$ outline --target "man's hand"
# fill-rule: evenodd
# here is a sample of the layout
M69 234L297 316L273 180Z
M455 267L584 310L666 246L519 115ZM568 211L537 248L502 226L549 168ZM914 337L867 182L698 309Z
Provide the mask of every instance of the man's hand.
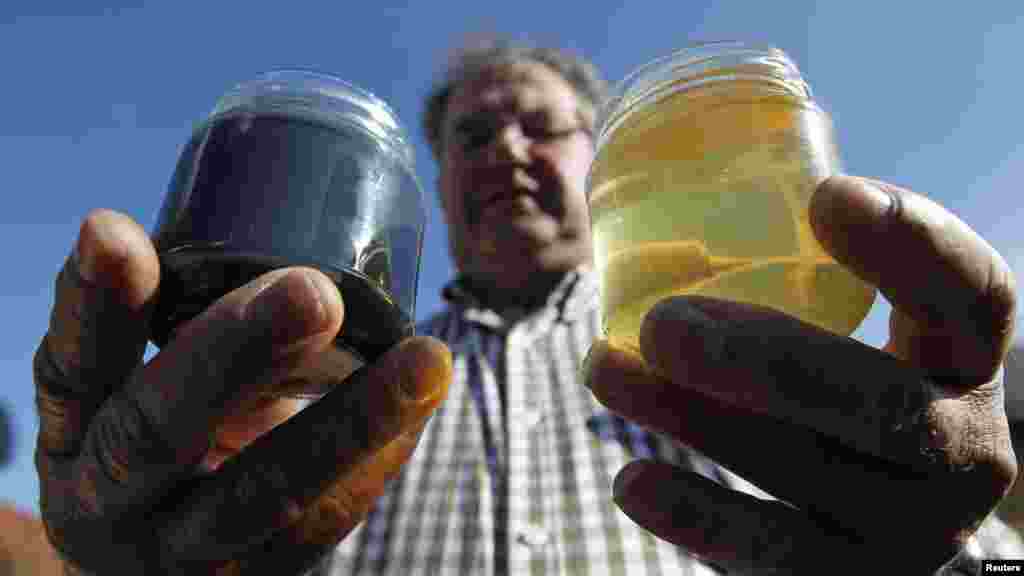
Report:
M58 276L51 325L36 353L34 367L40 423L36 460L41 486L41 510L50 540L66 560L71 572L106 574L297 574L311 565L357 525L414 448L426 420L446 394L451 371L449 351L435 339L416 338L405 341L373 365L362 368L318 402L251 443L245 450L210 471L226 454L211 455L217 430L230 430L243 440L227 446L238 448L253 438L238 426L269 427L281 420L280 406L260 395L328 348L342 325L343 305L337 289L326 276L314 270L294 268L270 272L220 299L200 316L179 328L174 340L143 366L149 314L159 285L159 263L153 247L143 229L125 215L97 210L84 221L76 248Z
M713 563L739 574L834 574L883 567L886 573L929 574L953 557L1014 481L1017 471L1003 406L1002 363L1011 340L1016 301L1012 273L998 254L960 220L924 197L886 184L837 176L819 186L811 205L811 223L819 240L836 259L879 288L893 306L889 342L882 351L823 331L770 309L693 297L668 299L647 315L641 332L642 359L603 343L595 344L587 364L587 382L601 401L620 414L691 445L779 499L764 502L659 462L632 462L615 478L614 499L639 525Z

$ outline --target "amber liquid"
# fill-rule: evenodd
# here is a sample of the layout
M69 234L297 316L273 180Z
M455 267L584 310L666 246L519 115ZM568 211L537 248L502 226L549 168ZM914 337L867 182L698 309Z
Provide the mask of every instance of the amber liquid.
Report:
M737 81L678 92L624 117L598 151L589 176L590 204L596 266L600 275L603 322L607 336L618 345L636 348L641 320L654 304L671 295L694 294L769 306L839 334L850 335L874 303L875 289L835 262L816 241L808 221L807 206L816 186L834 171L835 161L829 118L817 108L781 91L765 90L763 86Z

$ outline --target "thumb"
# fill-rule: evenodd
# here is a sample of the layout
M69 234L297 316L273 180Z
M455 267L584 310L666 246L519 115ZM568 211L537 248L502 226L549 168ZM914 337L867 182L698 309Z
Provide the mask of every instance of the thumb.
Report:
M141 226L127 216L110 210L95 210L83 221L75 248L57 277L49 328L35 355L33 367L40 421L39 446L46 454L72 454L77 450L87 425L101 402L122 384L141 359L147 338L147 310L159 283L159 261L149 238Z
M1016 306L1015 281L1008 265L992 247L959 218L925 196L881 182L847 176L836 176L820 184L811 200L809 218L816 236L830 254L866 281L878 287L894 307L893 346L903 358L924 369L940 380L973 386L991 381L1003 360L1011 340Z

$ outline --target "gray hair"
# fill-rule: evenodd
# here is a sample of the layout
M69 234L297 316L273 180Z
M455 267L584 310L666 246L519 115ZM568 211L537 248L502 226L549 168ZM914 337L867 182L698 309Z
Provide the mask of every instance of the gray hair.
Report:
M504 41L492 41L482 45L464 47L456 52L441 80L428 95L422 119L424 131L435 157L440 157L441 134L449 99L455 87L467 78L486 70L524 61L536 62L545 65L565 79L581 102L587 105L596 113L606 97L608 90L607 84L593 64L579 56L557 48L532 46ZM589 122L595 115L587 115Z

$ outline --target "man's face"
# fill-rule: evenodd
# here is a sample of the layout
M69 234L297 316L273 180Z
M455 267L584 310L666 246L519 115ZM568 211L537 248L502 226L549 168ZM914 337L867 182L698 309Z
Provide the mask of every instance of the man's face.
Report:
M450 97L441 134L441 164L439 184L453 257L461 271L501 287L522 286L534 273L567 271L591 260L591 248L588 213L585 195L585 178L594 150L589 132L593 111L580 104L571 87L560 75L541 63L521 62L490 70L457 85Z

